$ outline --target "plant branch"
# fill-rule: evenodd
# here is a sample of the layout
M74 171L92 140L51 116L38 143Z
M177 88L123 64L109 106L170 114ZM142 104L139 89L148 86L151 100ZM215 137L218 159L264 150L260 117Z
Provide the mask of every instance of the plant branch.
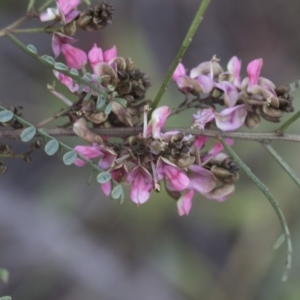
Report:
M260 133L242 132L221 132L217 130L202 130L198 129L176 128L163 128L161 132L166 132L172 130L179 131L185 134L200 135L216 138L220 137L226 138L230 138L242 140L255 141L259 142L274 141L281 141L300 142L300 135L294 134L279 134L276 132L264 132ZM100 135L106 135L115 137L119 137L123 138L136 135L143 132L143 127L135 127L131 128L125 127L118 127L116 128L111 128L91 129L96 133ZM50 128L45 130L51 135L54 136L76 136L72 129L64 128ZM0 138L18 139L20 130L10 129L2 129L0 132ZM64 110L54 115L37 124L37 127L41 127L58 117L64 114Z
M32 15L29 13L28 13L24 16L23 16L9 25L5 27L0 30L0 37L4 36L9 32L13 30L22 24L23 22L28 20L32 18ZM37 10L39 12L43 10L50 4L56 0L47 0L45 3L40 6Z
M287 250L287 255L285 268L283 276L281 281L286 281L291 268L293 250L292 249L292 244L289 229L285 218L280 208L278 203L268 189L258 178L255 174L251 172L250 168L244 163L236 153L226 142L222 137L219 137L220 142L221 142L226 150L229 154L234 160L248 176L261 191L266 197L272 206L280 222L281 226L286 238Z
M152 105L152 111L157 107L162 97L165 92L173 74L177 66L181 60L183 56L191 42L194 35L203 19L203 16L210 2L210 0L202 0L202 1L191 24L189 29L184 39L180 48L173 61L163 82L156 96Z
M282 132L288 128L290 126L297 120L299 119L300 115L300 110L297 112L292 116L277 129L276 131L281 132Z
M87 86L94 90L105 97L106 99L111 97L110 96L98 87L93 84L89 81L85 79L75 75L69 72L69 70L62 70L61 68L57 68L54 63L54 65L45 59L44 59L39 55L35 53L34 53L27 48L25 44L24 44L12 34L7 34L8 37L23 51L39 61L50 68L66 75L70 77L78 82Z
M54 115L50 116L47 118L41 121L34 127L39 128L40 128L52 121L64 115L68 112L69 112L71 108L69 107L65 109L64 109L59 112L55 113Z
M7 31L7 32L12 33L33 33L42 32L51 33L56 32L61 30L61 27L48 28L46 27L39 27L35 28L29 28L15 29Z
M262 143L263 145L275 159L286 172L296 184L300 187L300 179L298 176L285 161L272 146L268 143Z

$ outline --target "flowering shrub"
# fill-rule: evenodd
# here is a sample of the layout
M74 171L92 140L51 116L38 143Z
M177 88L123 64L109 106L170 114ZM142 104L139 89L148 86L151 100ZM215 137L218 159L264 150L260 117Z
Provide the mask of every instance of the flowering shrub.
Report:
M0 119L1 125L15 129L25 128L20 135L21 141L28 142L37 134L44 138L44 148L47 154L53 155L60 149L66 151L62 159L66 165L74 164L79 167L88 164L97 174L97 179L104 194L113 198L124 200L123 186L130 186L129 198L138 206L149 200L152 192L160 192L162 185L170 197L176 200L178 214L181 216L190 214L193 196L198 192L206 198L220 202L224 201L234 194L235 185L239 178L239 168L243 169L267 196L279 216L288 245L288 260L286 276L290 267L291 252L289 232L284 218L275 200L253 173L247 168L231 148L235 138L242 138L244 133L234 131L244 126L252 130L258 127L262 119L269 122L277 123L284 114L293 112L292 99L289 93L291 87L281 85L277 86L270 80L260 76L264 59L255 59L247 64L247 77L241 78L241 60L235 56L231 58L225 71L215 55L207 62L202 62L188 73L184 65L175 59L160 91L165 91L171 77L179 89L178 97L182 102L179 106L171 108L160 103L163 92L159 92L154 101L147 98L147 91L151 84L150 76L136 67L133 59L120 56L115 45L105 51L95 43L87 53L73 45L77 42L73 37L79 29L89 31L103 29L111 23L114 7L104 2L81 11L77 8L81 4L79 0L58 0L55 7L49 7L37 14L41 22L54 22L43 28L45 32L52 32L52 43L53 57L39 54L33 45L24 46L13 34L14 27L1 31L24 51L53 70L55 77L78 99L74 102L57 92L53 86L48 89L69 107L54 117L68 116L70 121L65 131L67 135L72 131L82 139L82 144L73 149L58 141L51 133L41 129L49 120L43 121L36 127L22 119L22 107L1 108ZM190 115L191 129L165 129L166 122L175 114L189 108L193 109ZM257 134L251 139L261 141L284 138L283 126L275 134L263 135ZM34 142L23 158L29 162L31 153L41 147L41 142ZM11 147L2 143L0 152L6 155L13 154ZM6 167L1 161L1 173L5 173ZM122 142L115 142L112 137L121 137ZM61 55L64 59L64 63L56 61ZM188 33L187 37L192 37L193 27ZM248 140L252 133L244 136ZM182 45L184 51L188 46Z

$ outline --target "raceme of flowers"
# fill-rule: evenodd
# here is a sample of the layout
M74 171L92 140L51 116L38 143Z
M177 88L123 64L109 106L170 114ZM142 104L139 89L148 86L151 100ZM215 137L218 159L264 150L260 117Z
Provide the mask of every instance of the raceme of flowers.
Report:
M215 126L222 131L233 131L244 125L252 129L258 126L261 118L273 122L279 122L284 112L293 112L292 102L287 85L277 87L268 79L260 76L263 63L263 59L255 59L247 65L247 77L241 79L241 61L235 56L227 64L227 71L223 70L216 57L209 61L201 63L187 74L185 67L182 63L178 65L172 77L184 97L184 102L177 107L193 107L197 110L191 115L192 127L199 128L199 136L185 135L178 131L161 131L172 111L167 105L155 108L148 122L148 114L151 108L152 100L144 98L151 83L149 76L137 69L131 59L120 57L115 46L105 51L94 44L88 53L74 46L76 40L71 37L78 29L91 30L101 29L110 23L113 11L113 6L103 3L83 11L77 11L80 0L57 0L57 8L50 8L39 17L43 21L55 20L62 23L61 32L54 32L52 40L52 47L55 58L62 54L68 67L79 70L85 75L90 74L90 81L107 95L104 99L98 92L76 82L72 78L57 71L54 72L59 81L65 85L72 94L78 95L78 101L72 105L72 109L68 115L75 133L90 145L77 145L74 150L89 159L99 159L98 166L109 173L116 183L130 186L130 199L138 205L145 203L153 191L160 191L163 184L169 196L176 200L179 215L187 215L190 211L194 194L199 193L208 199L221 202L230 197L235 189L235 182L239 179L238 170L231 158L222 152L224 146L219 142L213 142L207 137L201 135L201 131ZM125 138L122 143L112 142L108 136L100 136L92 131L93 128L126 127L133 127L143 124L143 133ZM105 195L110 195L112 188L112 181L101 183L101 188ZM84 166L84 162L78 158L74 163L78 166ZM227 139L229 145L233 145L233 140ZM87 73L86 68L90 68L91 73Z

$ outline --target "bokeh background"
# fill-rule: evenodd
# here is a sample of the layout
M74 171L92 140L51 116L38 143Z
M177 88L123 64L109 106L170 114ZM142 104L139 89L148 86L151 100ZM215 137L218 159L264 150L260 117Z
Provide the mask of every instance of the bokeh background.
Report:
M285 246L275 251L270 248L281 231L276 215L264 196L242 172L233 197L224 203L218 203L199 197L194 199L192 211L188 217L178 217L174 201L163 192L155 195L144 205L137 207L128 199L121 205L104 197L97 183L87 186L90 168L67 167L56 157L49 157L41 150L34 152L31 163L11 159L5 161L9 169L0 179L0 266L9 270L11 275L8 284L0 283L0 295L11 295L13 299L34 300L77 300L81 299L126 300L197 300L201 299L222 300L248 299L269 300L298 300L300 296L300 209L299 190L259 143L237 141L233 148L269 188L279 202L290 227L294 248L293 266L288 282L281 284L281 279L285 258ZM263 75L278 84L287 84L300 77L300 2L296 0L246 0L240 1L212 0L204 20L183 60L189 69L217 54L224 66L233 55L241 57L244 68L251 59L264 57ZM153 82L148 97L154 97L166 72L182 41L200 1L194 0L113 0L116 9L112 26L98 32L79 32L77 46L88 51L95 42L104 49L116 44L120 55L125 57L130 56L140 68L150 74ZM0 37L0 100L3 105L22 105L28 122L36 123L62 108L63 104L47 91L46 85L54 80L53 73L16 48L9 39ZM0 5L0 29L25 14L28 0L1 0ZM300 175L299 144L276 142L273 146ZM51 36L46 34L19 34L19 38L26 44L34 44L40 53L51 55ZM183 99L172 83L162 102L171 106L177 105ZM170 119L169 126L190 126L191 112ZM0 141L10 143L16 151L25 152L29 146L17 141ZM24 24L22 28L42 26L37 19ZM277 125L263 123L258 130L273 130ZM72 146L81 142L74 138L64 138L65 142ZM294 106L298 111L300 93L294 92ZM290 128L290 132L299 133L299 121ZM62 86L60 90L73 99Z

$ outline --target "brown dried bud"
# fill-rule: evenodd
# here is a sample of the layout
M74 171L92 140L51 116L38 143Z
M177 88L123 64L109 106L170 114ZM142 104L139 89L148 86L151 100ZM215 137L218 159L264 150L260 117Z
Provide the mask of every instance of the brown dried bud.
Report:
M193 156L186 156L188 157L183 157L178 159L176 163L177 166L181 168L187 168L195 162L195 157Z
M281 109L276 109L268 105L263 105L262 110L264 113L265 114L271 117L277 118L281 118L279 117L283 116L283 111L279 110Z
M245 125L249 128L253 129L258 127L260 123L260 118L258 114L254 112L248 112L245 120Z
M235 185L232 183L230 184L224 184L221 186L214 189L205 195L209 198L216 199L217 199L220 201L222 201L222 197L226 197L226 198L233 193L235 189Z
M10 146L6 144L0 144L0 153L3 154L7 154L12 153L12 151L11 146Z
M29 154L25 154L23 158L24 161L28 163L32 161L32 160Z
M120 122L128 127L133 127L132 120L131 121L131 116L126 108L121 105L121 104L116 101L113 101L112 104L112 111L117 118Z
M1 160L0 161L0 174L4 174L5 173L7 169L6 164L5 166Z
M85 119L83 118L79 118L73 125L73 131L80 137L86 141L91 144L96 143L100 145L104 144L103 143L102 138L97 134L91 131Z

